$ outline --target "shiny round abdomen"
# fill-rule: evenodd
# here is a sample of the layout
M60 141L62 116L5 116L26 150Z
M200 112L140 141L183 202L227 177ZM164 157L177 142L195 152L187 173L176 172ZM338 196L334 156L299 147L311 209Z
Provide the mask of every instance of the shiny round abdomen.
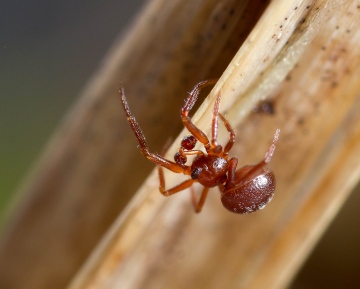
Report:
M239 185L229 189L227 189L222 193L221 200L225 208L234 213L247 214L262 209L270 202L274 195L275 187L275 178L274 174L271 170L267 170L263 173L247 181L240 183Z

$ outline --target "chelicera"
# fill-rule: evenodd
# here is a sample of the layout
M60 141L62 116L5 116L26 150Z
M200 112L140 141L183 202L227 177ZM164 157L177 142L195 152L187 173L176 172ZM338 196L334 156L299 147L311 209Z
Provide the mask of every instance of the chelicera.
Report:
M200 212L202 208L210 188L218 186L220 188L222 205L231 212L245 214L262 209L270 202L273 197L275 189L275 177L273 171L267 166L273 155L280 131L276 130L272 143L263 160L254 165L247 165L237 169L238 159L234 157L229 159L229 153L235 141L235 133L229 122L219 111L221 92L218 93L213 110L211 130L211 141L205 133L195 126L188 115L197 100L202 87L215 84L216 80L206 80L197 84L189 94L181 111L181 120L191 135L183 138L178 151L174 157L174 161L167 160L161 155L150 152L143 133L135 118L131 112L125 96L123 87L120 88L121 101L129 123L139 143L142 154L151 161L158 165L158 171L160 184L159 189L164 196L169 196L191 187L196 181L204 186L200 197L197 201L193 190L191 190L192 202L196 213ZM166 168L176 173L182 173L191 177L184 181L178 185L169 189L165 189L165 182L163 168ZM224 148L217 142L219 117L229 134L229 139ZM194 149L197 141L203 144L205 152ZM194 155L191 166L186 164L188 155Z

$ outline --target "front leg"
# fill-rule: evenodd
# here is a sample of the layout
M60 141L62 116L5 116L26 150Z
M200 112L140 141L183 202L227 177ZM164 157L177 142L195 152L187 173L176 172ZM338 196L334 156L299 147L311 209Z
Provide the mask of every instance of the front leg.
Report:
M158 166L158 172L160 185L159 186L159 192L165 196L169 196L173 194L177 193L190 187L195 181L196 180L191 179L184 181L178 185L169 189L166 190L165 187L165 181L163 169L161 166Z
M194 88L189 94L188 98L186 100L184 105L181 110L181 118L184 125L194 137L204 144L206 151L209 151L211 147L209 140L204 132L203 132L195 126L188 115L190 110L191 110L198 98L200 92L202 88L216 83L218 79L213 79L211 80L206 80L201 82L197 84Z
M209 188L205 187L204 188L198 201L197 202L196 198L192 185L196 181L192 179L186 180L181 183L178 185L166 190L165 187L165 181L164 177L163 168L160 166L158 166L158 171L160 184L159 189L160 193L164 195L165 196L169 196L184 190L190 187L191 191L191 198L195 213L200 213L201 211L207 196Z
M155 153L150 152L144 135L139 125L134 117L131 112L125 96L124 89L121 85L120 90L121 101L125 112L127 116L127 120L129 123L139 143L142 154L148 159L154 163L158 165L166 168L174 172L178 173L182 173L190 175L190 167L181 165L171 161L167 160L161 156Z

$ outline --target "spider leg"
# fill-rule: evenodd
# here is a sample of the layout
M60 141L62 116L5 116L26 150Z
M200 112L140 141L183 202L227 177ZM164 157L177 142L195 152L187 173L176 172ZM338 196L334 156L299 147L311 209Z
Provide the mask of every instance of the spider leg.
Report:
M174 187L167 190L165 188L165 183L164 172L163 167L159 166L158 167L158 172L160 185L159 186L159 192L165 196L169 196L173 194L177 193L190 187L191 188L192 204L193 202L195 212L200 212L205 200L207 192L203 191L198 204L196 201L192 185L196 181L192 179L186 180ZM203 153L200 151L194 150L190 150L192 151L187 151L183 153L191 155L193 154L197 154L198 155ZM165 146L164 151L167 150Z
M276 144L278 140L280 129L277 129L274 136L272 143L269 149L265 155L264 159L257 164L243 167L243 168L247 167L248 169L241 176L242 179L246 179L257 171L261 170L264 167L270 162L271 158L272 157L275 150ZM236 174L237 158L233 158L229 160L227 187L231 187L235 182Z
M215 148L217 145L218 127L218 119L220 103L221 96L221 92L218 93L218 94L214 105L212 123L212 138L211 142L212 148Z
M197 100L200 92L203 87L216 83L217 79L212 79L214 80L209 80L203 81L197 84L194 88L189 94L188 98L186 100L184 105L181 110L181 118L184 125L189 131L192 135L196 137L200 142L204 144L206 151L210 150L211 146L207 137L206 134L196 127L192 122L189 116L188 117L189 112L192 108Z
M164 195L165 196L169 196L176 193L186 189L190 187L190 186L196 181L192 179L186 180L179 184L171 188L166 190L165 187L165 180L163 170L164 169L160 166L158 166L159 182L160 182L159 189L160 193Z
M219 115L225 126L230 135L230 136L229 140L224 149L224 155L228 155L228 153L231 149L233 145L235 142L235 133L227 119L220 113L219 114Z
M160 193L164 195L165 196L169 196L179 192L186 189L190 187L191 191L191 197L195 212L198 213L200 212L203 206L206 199L209 188L205 187L204 188L200 197L199 201L196 201L196 198L192 185L196 181L192 179L186 180L181 183L178 185L166 190L165 187L165 180L162 166L158 166L159 179L160 183L159 189Z
M277 129L274 136L272 143L267 153L265 154L264 161L266 164L269 163L274 153L276 146L276 144L278 140L280 132L280 129Z
M174 162L168 160L164 158L158 154L150 152L144 135L139 125L134 117L131 112L125 96L124 89L122 85L120 85L120 91L121 101L124 109L127 116L127 119L139 143L142 154L148 159L158 165L166 168L174 172L178 173L182 173L190 175L190 167L178 164Z
M209 189L208 187L204 187L199 200L197 201L196 202L196 198L194 190L191 187L191 197L195 212L198 213L202 212L201 211L207 196Z
M228 167L228 172L227 183L225 184L229 185L227 184L233 185L235 181L235 176L236 168L238 163L238 159L234 157L235 158L231 158L228 162L229 166ZM222 190L224 189L223 187Z

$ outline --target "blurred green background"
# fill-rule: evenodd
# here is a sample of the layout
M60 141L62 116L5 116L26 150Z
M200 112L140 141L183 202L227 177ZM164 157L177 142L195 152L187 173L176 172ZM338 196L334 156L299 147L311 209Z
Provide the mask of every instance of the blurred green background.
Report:
M145 0L119 1L95 1L91 0L71 1L48 1L34 0L30 1L18 0L16 1L1 1L0 20L0 137L0 225L4 222L11 199L24 181L28 172L35 163L46 143L66 112L79 94L92 74L100 67L101 61L120 32L124 30Z
M115 40L130 22L145 0L119 1L98 1L88 0L55 2L36 0L28 1L1 1L0 19L0 225L3 223L15 194L21 186L31 168L36 162L52 133L94 72L101 66L101 61ZM355 288L354 284L360 285L360 227L358 223L360 219L360 192L359 187L348 201L335 221L320 242L290 288Z

